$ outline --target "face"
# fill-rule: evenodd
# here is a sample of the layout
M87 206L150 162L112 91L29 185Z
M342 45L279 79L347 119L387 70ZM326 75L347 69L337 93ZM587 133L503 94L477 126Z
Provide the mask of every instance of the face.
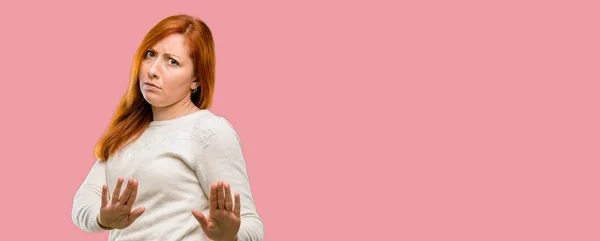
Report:
M182 35L174 34L163 39L146 51L141 63L139 74L139 83L142 94L146 101L156 107L164 107L172 105L186 98L190 98L191 91L199 86L194 75L194 64L192 60L189 56L189 50Z

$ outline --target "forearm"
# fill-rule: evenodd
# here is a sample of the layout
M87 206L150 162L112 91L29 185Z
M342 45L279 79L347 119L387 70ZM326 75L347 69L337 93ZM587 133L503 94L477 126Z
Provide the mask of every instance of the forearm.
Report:
M96 194L93 189L84 185L77 192L75 196L73 201L72 216L73 223L82 230L86 232L100 232L105 231L98 225L97 218L99 213L100 207L100 194Z
M96 162L73 197L72 210L72 220L75 225L85 232L100 232L105 231L99 225L97 221L97 217L100 211L102 186L105 182L105 163Z
M242 215L240 228L238 232L236 241L263 241L264 237L264 226L262 221L260 217L256 215L248 215L243 217Z
M253 198L245 161L240 142L236 132L228 125L224 121L207 133L215 133L208 138L198 138L203 141L199 144L204 147L202 154L196 161L196 169L200 183L208 197L211 185L219 181L222 181L229 184L231 188L231 194L239 193L240 198L240 203L234 203L234 205L240 205L240 215L241 223L237 235L237 241L262 241L264 238L264 229L262 221L259 215Z

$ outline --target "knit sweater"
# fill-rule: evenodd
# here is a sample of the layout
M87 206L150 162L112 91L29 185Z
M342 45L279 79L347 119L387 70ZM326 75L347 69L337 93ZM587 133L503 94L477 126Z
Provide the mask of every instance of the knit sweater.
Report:
M109 231L109 240L114 241L137 240L158 240L162 241L177 240L206 240L200 225L191 213L192 209L200 209L208 218L209 210L209 194L211 185L219 180L230 184L232 193L239 192L241 207L241 226L237 236L239 241L263 240L264 233L262 219L258 214L252 195L248 176L239 138L232 126L225 118L216 115L207 109L204 109L175 119L151 122L139 138L111 157L106 162L96 161L74 196L72 210L72 219L75 225L85 232L101 232L106 231L99 226L96 220L101 204L102 185L107 184L111 195L119 177L138 179L138 194L132 210L142 206L147 210L127 228ZM127 184L123 184L122 192Z

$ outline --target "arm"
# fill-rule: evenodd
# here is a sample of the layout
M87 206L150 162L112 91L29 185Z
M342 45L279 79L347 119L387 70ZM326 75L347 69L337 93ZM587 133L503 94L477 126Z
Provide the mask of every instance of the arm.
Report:
M212 184L220 180L230 184L232 193L239 192L241 205L240 210L241 225L237 235L239 241L262 241L264 237L264 227L261 219L257 212L255 204L252 195L245 162L242 151L241 144L235 131L225 119L221 118L213 128L208 129L203 132L207 136L200 138L204 147L203 152L196 161L196 172L201 185L206 195L209 196L210 188Z
M107 230L100 226L97 220L97 217L100 210L102 197L102 187L106 182L106 163L97 161L92 167L90 171L77 191L73 199L72 214L72 220L77 227L86 232L101 232Z

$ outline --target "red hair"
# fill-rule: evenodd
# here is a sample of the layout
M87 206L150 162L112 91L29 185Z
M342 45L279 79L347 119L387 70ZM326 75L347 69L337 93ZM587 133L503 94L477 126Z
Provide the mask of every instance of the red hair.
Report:
M198 90L191 97L193 103L202 110L210 107L214 90L215 74L215 54L212 34L208 26L201 20L188 15L174 15L163 19L147 33L134 56L128 90L122 98L118 106L110 124L105 132L96 145L94 153L96 158L101 161L105 161L127 144L138 138L152 120L152 113L150 104L143 97L138 82L140 65L146 51L159 41L172 34L182 34L186 40L186 44L190 52L189 54L194 63L194 72L199 82Z

